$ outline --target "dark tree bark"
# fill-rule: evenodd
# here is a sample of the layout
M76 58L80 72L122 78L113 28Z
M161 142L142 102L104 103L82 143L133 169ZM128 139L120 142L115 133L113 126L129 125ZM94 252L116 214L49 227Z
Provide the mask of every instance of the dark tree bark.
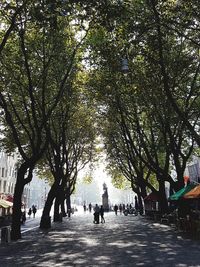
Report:
M68 217L70 217L71 211L71 199L70 188L67 188L66 199L67 211Z
M168 202L166 197L165 186L165 182L163 178L161 179L158 178L159 186L159 201L160 209L162 214L168 213Z
M60 199L58 195L57 195L55 199L54 208L54 219L53 217L54 222L56 222L60 221Z
M17 172L17 179L15 187L14 195L13 208L12 220L11 231L11 238L12 240L16 240L21 239L21 216L22 196L25 184L26 184L32 180L32 174L34 166L32 165L31 168L28 166L32 164L28 164L25 161L20 167ZM25 178L25 176L28 170L29 170L27 178Z
M54 182L54 183L51 188L48 194L46 202L44 207L43 212L40 223L40 228L43 229L47 229L51 227L51 223L50 212L53 204L53 200L54 200L56 196L56 192L58 187L58 182Z

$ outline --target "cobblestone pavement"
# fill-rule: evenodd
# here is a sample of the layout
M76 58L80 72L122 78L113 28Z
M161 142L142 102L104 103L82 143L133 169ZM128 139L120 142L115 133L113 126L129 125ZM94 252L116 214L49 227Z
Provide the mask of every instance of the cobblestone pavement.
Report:
M157 224L147 220L139 216L131 216L115 215L112 212L105 215L106 223L97 225L92 223L93 219L92 214L82 214L74 215L70 220L66 219L61 223L52 224L52 228L49 232L44 232L38 229L33 230L24 234L23 239L19 241L0 245L0 267L19 266L40 266L62 266L67 267L75 266L79 267L98 266L114 266L112 267L122 266L126 267L133 266L138 266L167 267L165 266L189 267L200 266L200 241L183 238L168 226Z

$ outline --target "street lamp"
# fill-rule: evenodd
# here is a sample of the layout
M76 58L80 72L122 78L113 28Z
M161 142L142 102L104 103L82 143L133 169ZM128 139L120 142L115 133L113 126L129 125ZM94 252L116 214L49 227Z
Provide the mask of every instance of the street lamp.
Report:
M121 62L121 69L122 73L127 74L129 70L128 61L128 59L127 58L123 58Z

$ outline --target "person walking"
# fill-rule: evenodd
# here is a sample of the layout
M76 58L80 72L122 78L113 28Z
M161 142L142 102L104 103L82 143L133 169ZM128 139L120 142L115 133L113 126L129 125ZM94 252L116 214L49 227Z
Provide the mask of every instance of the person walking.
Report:
M92 204L90 202L88 208L89 206L89 212L91 212L92 208Z
M122 210L123 210L122 204L120 204L119 207L120 214L122 214Z
M97 203L94 208L94 222L93 220L94 223L99 224L99 217L100 209Z
M28 213L30 219L32 213L32 209L30 207Z
M37 211L36 206L33 205L32 208L33 216L35 219L35 215Z
M84 212L86 212L86 206L85 202L83 206Z
M116 215L117 215L118 207L117 203L116 205L115 203L114 210Z
M100 208L100 209L101 223L105 223L104 214L104 209L102 204Z
M21 213L21 224L24 224L26 221L26 212L24 211L22 212Z

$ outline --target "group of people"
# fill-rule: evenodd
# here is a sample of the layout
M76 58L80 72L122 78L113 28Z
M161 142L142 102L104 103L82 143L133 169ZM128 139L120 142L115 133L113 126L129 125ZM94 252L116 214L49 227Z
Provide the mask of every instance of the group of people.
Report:
M124 212L125 209L131 209L134 207L130 204L126 204L128 205L122 204L118 204L120 205L115 204L113 208L114 211L117 216L118 211L119 211L121 215L123 211ZM139 208L135 206L136 211L137 209Z
M116 215L117 215L119 209L120 215L126 208L125 204L118 204L120 205L115 204L113 208ZM127 205L128 207L128 204Z
M96 224L100 224L99 223L101 217L101 223L105 223L104 214L104 209L102 204L99 208L98 204L96 204L94 208L94 221L92 221Z
M33 213L33 218L35 218L35 215L37 211L37 207L34 205L32 205L32 208L29 208L28 213L29 219ZM25 210L21 212L21 222L23 225L26 221L26 211Z
M35 219L35 215L37 211L37 207L34 205L33 204L31 209L30 207L28 212L29 218L30 218L33 212L33 216Z
M92 210L92 205L93 204L89 203L88 208L89 212L93 211ZM84 202L83 208L85 213L87 211L87 207L85 203Z

